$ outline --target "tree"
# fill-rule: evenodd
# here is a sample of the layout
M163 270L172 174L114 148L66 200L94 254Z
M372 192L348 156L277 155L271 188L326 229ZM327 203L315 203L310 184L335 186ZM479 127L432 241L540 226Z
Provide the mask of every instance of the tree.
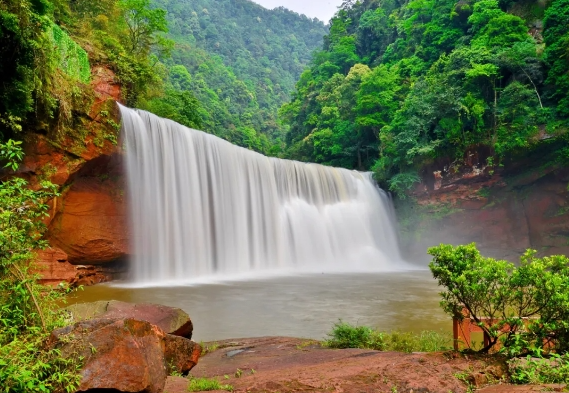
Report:
M46 17L52 9L51 3L47 1L13 0L0 1L0 79L2 86L0 90L0 140L5 140L16 133L22 131L22 125L33 108L36 96L45 97L44 91L39 90L42 80L40 76L48 65L49 45L47 45L47 33L51 23Z
M301 76L291 102L280 111L289 127L285 156L295 159L308 160L360 169L373 169L378 180L385 186L396 190L400 195L418 179L417 174L434 160L449 160L459 165L471 148L485 146L494 156L489 158L497 163L510 155L533 149L541 142L536 137L538 129L547 129L549 134L562 139L569 114L569 57L568 0L556 0L546 11L544 35L546 50L528 31L528 20L505 11L509 1L481 0L472 3L449 0L414 0L403 3L388 0L347 2L332 20L323 50L315 54L310 68ZM365 65L370 71L357 83L348 83L348 76ZM345 78L335 90L328 87L339 82L339 76ZM359 158L339 160L354 155Z
M498 54L498 59L514 73L518 73L521 72L525 78L529 81L532 86L538 100L540 108L544 108L540 93L537 84L543 81L542 61L537 57L535 43L524 41L515 44L511 47L504 50Z
M502 351L509 356L541 356L545 347L548 352L563 354L569 350L568 336L569 330L569 258L562 256L556 256L537 258L535 251L529 250L523 255L519 267L508 261L499 261L481 256L474 243L463 246L440 245L427 250L433 259L429 266L434 277L443 288L441 306L446 313L460 320L464 318L463 310L467 311L469 315L489 338L489 343L479 351L487 352L501 340Z
M544 23L544 30L543 35L546 46L545 53L545 59L549 67L549 70L547 78L548 90L551 97L556 103L556 108L558 113L563 116L569 116L569 58L568 54L569 48L569 0L555 0L545 12Z
M376 136L369 141L377 140L380 130L384 127L390 124L397 109L398 96L400 91L403 87L399 74L382 65L377 67L370 73L364 76L355 101L357 105L355 109L356 113L356 124L363 130L362 133L367 133Z
M201 118L201 109L200 104L191 92L186 90L167 89L162 97L153 99L143 105L143 108L161 117L167 118L185 126L196 129L201 129L203 124Z
M150 6L150 0L120 0L120 6L124 11L125 19L128 29L128 36L130 52L138 56L144 56L148 55L152 47L157 44L163 47L170 46L170 42L164 41L159 35L159 33L168 33L168 24L166 18L166 10L159 8L152 9Z

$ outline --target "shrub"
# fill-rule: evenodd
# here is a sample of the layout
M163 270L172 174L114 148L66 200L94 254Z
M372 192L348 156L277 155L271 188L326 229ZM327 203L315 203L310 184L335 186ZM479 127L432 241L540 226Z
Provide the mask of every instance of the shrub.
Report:
M366 326L356 326L340 321L334 325L333 330L327 335L331 338L325 341L326 346L332 348L355 348L379 350L382 351L387 350L403 352L436 352L450 349L451 339L450 335L433 331L424 331L419 334L404 332L396 332L388 333L380 332Z
M415 173L401 173L393 176L388 182L389 186L389 190L395 193L399 198L404 199L406 198L406 193L412 188L414 184L420 182L420 177Z
M56 195L54 185L45 182L38 191L30 190L25 180L17 178L0 182L0 393L37 392L72 392L77 387L79 380L77 359L63 359L57 350L46 350L45 346L51 329L65 325L64 316L57 309L65 293L65 288L52 289L38 284L36 275L32 273L30 268L34 258L33 250L46 246L46 242L41 239L45 226L42 220L47 214L48 206L46 202ZM6 167L15 168L22 154L19 144L10 141L5 144L0 143L0 161L7 161Z
M569 348L569 258L562 256L556 256L537 258L535 251L529 250L523 255L519 267L507 261L499 261L481 256L474 243L463 246L440 245L429 249L428 253L434 257L430 265L433 275L445 289L441 294L442 298L441 305L444 311L455 318L464 319L463 309L467 310L474 322L480 326L491 341L479 351L487 352L501 340L501 352L511 357L531 354L539 357L545 347L551 353L565 354Z
M375 332L370 327L364 326L354 326L341 320L335 324L332 330L328 335L331 338L325 342L326 346L333 348L343 349L344 348L360 348L380 350L384 350L383 334Z
M529 357L525 359L515 359L510 361L509 367L511 376L510 377L511 381L522 385L527 383L534 384L568 383L569 379L569 355L560 355L552 354L549 359Z

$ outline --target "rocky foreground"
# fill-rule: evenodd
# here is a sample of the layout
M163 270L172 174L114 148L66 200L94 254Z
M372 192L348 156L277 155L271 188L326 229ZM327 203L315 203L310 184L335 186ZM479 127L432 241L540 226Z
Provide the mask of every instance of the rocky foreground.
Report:
M113 391L120 392L163 393L167 376L174 374L186 375L197 363L202 352L200 345L191 340L193 325L188 315L180 309L151 304L134 304L116 301L101 301L92 303L78 304L66 308L70 319L70 325L52 332L48 346L59 350L62 357L81 363L81 380L78 391L87 392Z
M512 386L499 381L506 378L504 365L492 357L470 357L455 352L439 353L415 353L411 354L357 349L345 349L339 350L322 348L317 341L282 337L267 337L237 340L229 340L206 344L206 348L219 346L216 350L203 356L190 374L195 377L213 377L234 387L234 392L270 393L311 392L374 393L382 392L431 393L462 393L474 390L489 393L545 391L561 391L564 386ZM188 379L170 377L164 391L170 393L187 392Z
M74 305L67 308L71 324L67 327L54 331L48 344L59 349L63 357L82 359L80 392L96 392L185 393L189 391L190 380L197 378L212 378L232 387L234 392L270 393L315 392L370 393L374 392L399 393L465 393L475 390L490 393L545 391L562 391L566 386L515 386L507 384L507 370L500 358L465 355L457 352L415 353L385 352L361 349L325 349L318 341L283 337L269 337L219 341L200 345L191 340L193 327L189 317L183 310L152 304L131 304L114 300Z

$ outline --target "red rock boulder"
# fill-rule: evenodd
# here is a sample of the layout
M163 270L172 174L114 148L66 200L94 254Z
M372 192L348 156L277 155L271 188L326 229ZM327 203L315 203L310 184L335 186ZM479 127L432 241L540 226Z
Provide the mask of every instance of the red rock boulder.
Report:
M108 389L121 392L162 393L167 376L173 367L180 367L179 371L189 371L197 362L196 354L202 352L199 345L185 338L167 335L159 328L145 321L139 321L132 319L95 319L80 322L53 332L50 339L50 345L60 350L63 357L83 357L83 363L79 391L86 391Z
M201 355L202 349L198 344L184 337L167 334L165 337L164 342L165 346L164 353L165 360L168 367L169 373L172 371L186 375L198 362Z
M164 334L161 330L147 322L132 320L97 319L82 322L53 332L51 340L56 348L60 349L63 357L80 356L84 358L84 365L81 372L82 376L79 391L88 391L92 389L115 389L122 392L162 393L167 373L164 357Z

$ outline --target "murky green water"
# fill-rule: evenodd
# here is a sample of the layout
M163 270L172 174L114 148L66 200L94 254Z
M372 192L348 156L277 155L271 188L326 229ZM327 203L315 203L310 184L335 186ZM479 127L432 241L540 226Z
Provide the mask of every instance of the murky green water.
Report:
M194 339L208 341L224 339L278 335L322 339L338 319L355 324L372 326L385 331L399 330L404 331L438 330L451 331L451 321L439 308L438 288L429 271L413 271L392 273L320 275L309 275L180 287L126 288L113 285L100 285L88 288L70 297L70 303L115 299L130 302L149 302L178 307L189 313L194 324Z

